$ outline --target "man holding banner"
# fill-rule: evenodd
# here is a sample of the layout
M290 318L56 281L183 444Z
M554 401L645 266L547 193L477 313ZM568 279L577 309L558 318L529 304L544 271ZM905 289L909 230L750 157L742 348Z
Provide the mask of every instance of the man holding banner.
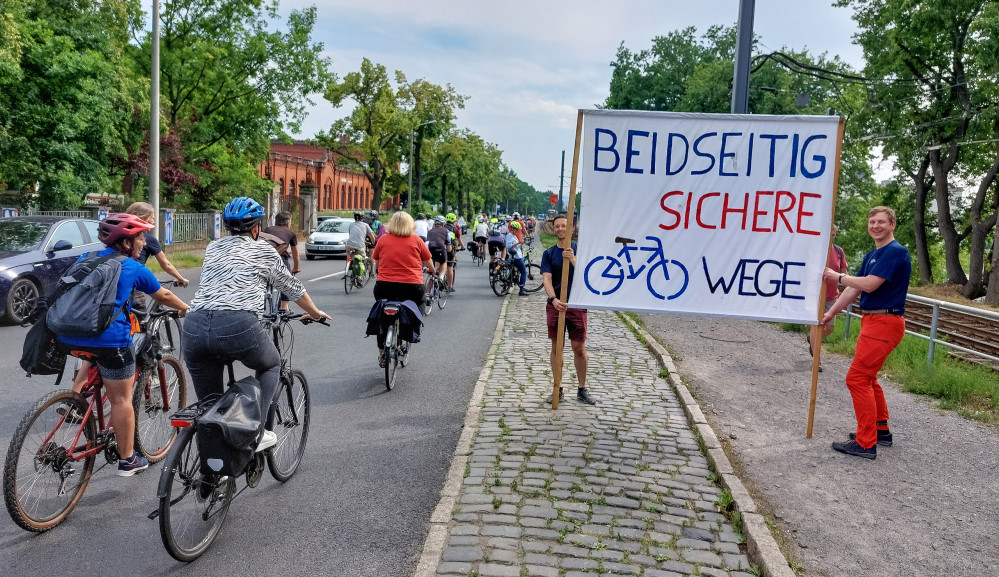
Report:
M570 340L578 382L577 399L591 405L597 404L586 389L586 378L588 357L585 346L587 323L587 311L583 309L569 309L566 303L559 300L563 267L565 260L569 262L567 300L571 288L576 259L575 254L576 246L568 236L567 215L557 215L553 221L554 234L558 240L556 245L546 250L543 254L540 267L545 291L548 296L548 303L546 309L546 318L549 338L552 342L551 359L553 374L558 357L556 349L559 312L565 311L565 326ZM564 397L561 386L559 390L560 400ZM550 404L552 400L551 396L545 401Z
M888 426L889 415L882 388L876 378L887 357L901 341L905 333L904 308L911 272L911 260L908 250L895 240L893 235L896 225L896 215L890 207L878 206L869 210L868 231L877 247L866 255L857 276L847 275L827 267L823 275L826 280L836 280L846 287L837 301L822 318L822 324L828 324L860 294L860 310L864 314L852 364L846 375L846 384L852 396L857 420L857 428L848 441L831 443L835 451L875 460L877 445L892 446L892 435Z

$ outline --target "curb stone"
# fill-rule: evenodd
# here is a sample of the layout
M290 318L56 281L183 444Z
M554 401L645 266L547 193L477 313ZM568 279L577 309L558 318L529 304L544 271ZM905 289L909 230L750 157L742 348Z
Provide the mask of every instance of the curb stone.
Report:
M699 406L684 385L669 354L648 331L625 315L618 315L626 324L642 336L651 354L667 372L671 383L691 424L701 435L710 461L721 478L720 482L731 494L735 503L735 508L742 514L743 528L750 553L760 562L766 575L770 577L795 577L794 573L780 549L762 515L758 514L755 502L750 496L741 482L733 473L731 464L718 442L717 437L707 423Z
M472 441L478 429L485 386L490 377L495 356L503 333L506 315L510 300L510 293L504 299L490 346L471 396L463 425L462 433L457 444L451 466L447 474L439 503L431 515L430 527L413 577L434 577L441 561L448 534L448 525L452 519L452 513L456 505L465 469L471 449Z

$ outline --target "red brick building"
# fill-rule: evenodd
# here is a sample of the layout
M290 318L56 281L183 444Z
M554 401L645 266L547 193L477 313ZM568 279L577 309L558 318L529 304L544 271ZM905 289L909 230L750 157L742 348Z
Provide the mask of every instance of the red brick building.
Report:
M288 144L272 141L268 159L257 168L260 177L278 183L281 195L298 196L303 184L316 186L318 210L369 210L372 202L372 192L370 183L362 173L353 171L338 162L342 157L328 149L299 142ZM383 210L399 209L400 196L385 198L381 206Z

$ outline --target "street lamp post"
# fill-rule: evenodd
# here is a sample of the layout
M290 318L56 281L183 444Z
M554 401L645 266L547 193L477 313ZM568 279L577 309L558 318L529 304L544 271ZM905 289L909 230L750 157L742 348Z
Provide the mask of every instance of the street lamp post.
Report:
M160 65L159 42L160 38L159 7L159 0L152 0L152 36L151 47L152 51L151 74L151 99L150 142L150 188L149 192L151 205L153 209L154 218L160 221L159 208L159 166L160 162L159 155L159 79ZM150 232L158 238L158 227Z
M437 122L437 120L431 120L420 124L411 130L410 138L409 167L407 199L407 207L411 212L412 210L413 165L414 145L414 139L415 131L423 126L433 124Z

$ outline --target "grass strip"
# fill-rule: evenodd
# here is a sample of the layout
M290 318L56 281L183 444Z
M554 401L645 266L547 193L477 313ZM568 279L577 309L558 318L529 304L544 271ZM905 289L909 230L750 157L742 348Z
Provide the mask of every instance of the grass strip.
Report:
M204 256L199 254L179 252L167 255L171 263L178 269L195 268L199 268L203 266ZM155 274L162 273L163 269L159 265L158 261L154 258L150 258L146 263L149 269Z
M889 378L901 384L903 391L929 396L938 400L940 408L955 411L968 418L992 424L999 424L999 374L987 367L966 362L948 355L946 346L938 345L935 350L933 366L928 365L929 341L907 334L888 358L881 372ZM837 316L835 330L824 342L824 351L853 357L861 324L860 319L852 318L850 325L850 336L845 335L845 322L843 316ZM809 326L780 324L782 328L795 332L806 332Z

